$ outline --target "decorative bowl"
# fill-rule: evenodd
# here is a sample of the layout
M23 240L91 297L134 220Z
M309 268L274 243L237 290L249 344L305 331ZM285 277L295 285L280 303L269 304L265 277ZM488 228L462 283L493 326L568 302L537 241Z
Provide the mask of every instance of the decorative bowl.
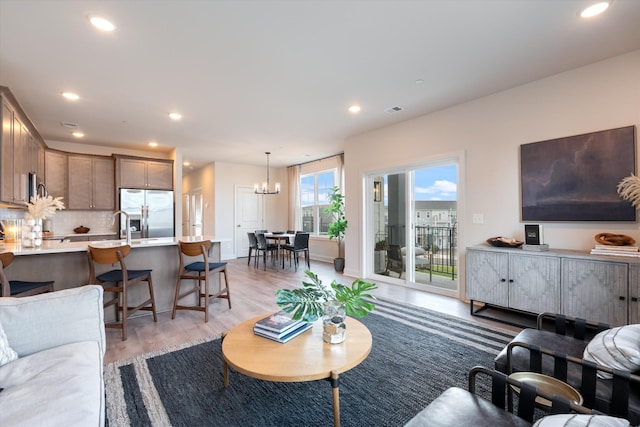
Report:
M78 234L84 234L89 232L90 230L90 228L86 227L81 225L81 226L74 228L74 230L73 231Z
M516 248L522 246L524 242L515 240L516 239L500 237L495 237L487 239L487 244L488 242L491 246L498 247L505 247Z
M637 242L631 237L626 235L621 234L607 233L599 233L594 237L598 244L614 246L628 246L633 245Z

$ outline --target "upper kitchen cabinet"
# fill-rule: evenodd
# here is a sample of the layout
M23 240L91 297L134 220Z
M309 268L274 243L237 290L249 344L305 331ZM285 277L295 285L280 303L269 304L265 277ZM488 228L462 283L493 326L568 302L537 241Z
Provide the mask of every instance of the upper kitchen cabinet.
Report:
M35 128L7 87L0 86L2 132L0 136L0 202L24 206L29 200L29 174L35 174L38 180L42 177L43 155L45 144Z
M114 210L115 206L115 170L114 159L110 157L68 154L68 199L67 208L71 210Z
M118 188L133 188L148 189L173 190L173 160L150 159L120 156L116 156L116 164L118 183Z
M45 184L48 194L54 197L62 197L66 207L68 207L67 177L68 173L68 164L67 153L58 151L47 150L45 153Z

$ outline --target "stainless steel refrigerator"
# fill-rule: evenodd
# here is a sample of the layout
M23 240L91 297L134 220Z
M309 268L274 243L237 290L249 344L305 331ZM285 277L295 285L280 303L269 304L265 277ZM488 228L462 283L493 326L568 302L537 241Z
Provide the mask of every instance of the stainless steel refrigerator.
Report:
M131 234L132 238L174 237L174 206L173 191L155 190L127 189L120 189L120 209L128 213L130 217ZM121 239L123 233L126 229L125 216L120 214L120 227Z

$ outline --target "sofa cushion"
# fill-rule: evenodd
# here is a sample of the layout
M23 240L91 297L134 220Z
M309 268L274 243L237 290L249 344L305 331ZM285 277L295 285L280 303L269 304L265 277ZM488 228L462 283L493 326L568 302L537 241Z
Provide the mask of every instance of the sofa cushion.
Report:
M597 334L589 343L584 351L584 359L597 363L597 364L624 371L634 372L640 369L640 324L634 324L614 328L603 331ZM598 372L600 378L612 379L612 375L602 372Z
M629 427L630 425L628 421L624 419L603 415L573 414L558 414L543 417L534 424L534 427Z
M512 426L517 427L532 426L529 422L507 411L496 406L491 402L461 388L453 387L446 390L406 424L405 427L415 427L424 426L435 427L468 426L481 427Z
M0 426L79 426L100 425L101 416L102 384L101 348L97 341L85 341L65 345L26 356L0 367L0 383L4 389L0 395Z
M0 323L0 366L2 366L17 359L19 355L11 348L9 344L1 322Z

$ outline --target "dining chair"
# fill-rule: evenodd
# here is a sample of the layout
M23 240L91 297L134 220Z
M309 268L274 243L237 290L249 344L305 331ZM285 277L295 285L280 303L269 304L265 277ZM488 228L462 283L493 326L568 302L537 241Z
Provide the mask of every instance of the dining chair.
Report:
M209 262L208 253L213 243L207 239L203 241L189 242L179 241L179 272L176 287L172 315L172 319L175 319L177 310L188 310L203 311L205 314L205 324L209 319L209 312L208 307L212 300L218 298L223 299L227 299L229 309L231 309L231 301L226 267L227 263L223 262ZM211 294L210 281L210 276L217 273L224 275L224 289L221 283L217 292ZM194 293L198 296L197 305L192 306L182 305L178 305L180 299ZM193 288L181 294L181 284L183 280L188 280L197 282ZM203 260L186 263L195 257L200 258Z
M302 251L305 256L305 260L308 268L310 269L309 242L309 233L296 233L293 244L285 245L281 248L285 251L289 251L288 252L290 264L291 267L291 258L294 257L295 270L296 272L298 267L299 261L299 255ZM283 268L284 266L284 256L283 258Z
M152 312L154 322L157 322L157 317L153 287L151 274L152 270L147 269L139 270L127 269L125 261L131 250L130 245L124 245L108 247L89 246L87 251L89 264L89 284L95 284L102 285L105 292L113 293L113 298L104 300L103 307L115 306L115 322L105 322L105 328L122 329L122 341L127 340L127 323L128 317L140 310ZM143 282L147 283L149 297L135 306L129 306L129 296L130 288ZM112 269L100 274L96 274L96 265L120 266L120 269Z
M266 263L267 253L271 253L272 263L277 261L277 257L278 247L276 244L268 243L264 233L256 233L257 245L257 256L259 256L261 252L263 257L264 270L266 270ZM255 265L257 268L258 259L256 259ZM274 261L274 254L276 254L276 257Z
M252 254L255 249L256 253L254 256L257 256L257 241L255 233L251 232L247 232L248 237L249 241L248 266L250 263Z
M9 280L5 272L5 268L9 266L14 260L14 253L10 252L0 253L0 278L1 282L0 287L0 297L8 296L15 297L24 297L54 291L54 281L42 281L44 282L33 281Z

